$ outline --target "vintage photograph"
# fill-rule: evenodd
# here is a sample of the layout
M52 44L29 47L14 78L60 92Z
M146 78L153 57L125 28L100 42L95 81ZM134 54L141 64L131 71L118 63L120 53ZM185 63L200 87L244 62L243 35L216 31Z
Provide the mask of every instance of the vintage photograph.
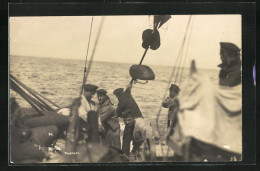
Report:
M242 161L242 92L241 77L242 69L242 20L241 15L124 15L102 16L51 16L9 17L9 164L61 163L127 163L150 162L235 162Z

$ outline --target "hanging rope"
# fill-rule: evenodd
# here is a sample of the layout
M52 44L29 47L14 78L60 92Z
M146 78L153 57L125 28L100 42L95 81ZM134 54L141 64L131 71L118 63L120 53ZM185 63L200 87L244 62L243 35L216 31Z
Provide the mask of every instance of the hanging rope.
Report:
M84 73L83 77L83 81L82 85L84 85L86 81L86 75L87 69L86 71L87 60L89 48L91 35L92 30L93 18L95 17L92 16L91 24L90 28L89 37L87 50L85 62ZM82 87L83 89L83 86Z
M187 56L188 52L186 51L184 52L186 52L184 56L184 62L183 62L181 74L179 78L180 78L178 83L179 85L180 86L182 82L184 68ZM185 49L189 49L191 34L192 36L192 31L193 29L190 29L190 34L188 35L187 44L187 48ZM193 25L194 21L194 16L193 19L191 23L191 25ZM190 27L192 28L192 26Z
M192 19L192 26L191 27L193 28L194 23L195 23L196 16L193 16ZM191 63L190 54L188 57L189 61L189 65ZM191 32L192 32L193 29L191 29ZM191 34L191 33L190 33L190 34Z
M179 58L180 59L177 64L177 74L176 72L174 83L177 83L177 80L178 78L181 65L181 61L183 53L184 45L184 43L181 47Z
M104 21L104 15L101 19L100 25L99 28L97 37L95 42L93 52L92 50L92 55L90 59L90 61L88 65L87 71L85 77L85 82L87 82L88 75L90 71L92 64L94 55L95 55L96 48L99 40L99 36L100 36Z
M180 50L181 52L180 55L182 59L182 56L184 49L187 35L190 23L192 15L191 17L190 15L186 29L185 35L181 46L181 50ZM174 83L177 83L179 71L180 69L181 64L180 66L181 62L180 60L178 67L177 72L176 74Z
M190 15L188 22L187 27L186 25L186 30L180 50L178 54L177 59L171 74L169 81L168 81L166 89L162 99L162 101L165 99L168 91L168 87L169 87L172 81L173 75L174 75L177 64L181 63L179 61L183 53L184 46L186 39L188 29L190 24L191 17ZM157 114L156 123L158 133L160 137L161 140L162 138L162 134L160 133L159 124L159 119L162 108L162 105L160 104L159 110ZM164 155L164 151L161 145L161 150L164 157L163 156L164 161L166 161L166 157ZM175 80L176 81L177 81L176 77ZM176 76L177 78L177 75Z
M182 70L181 68L181 75L180 73L179 81L174 82L180 86L182 82L184 68L188 52L186 51L185 50L184 60L183 64L181 66ZM190 30L190 34L186 33L188 34L188 36L187 42L186 49L189 49L190 39L192 31L192 30L191 28ZM166 156L168 156L170 149L168 145L167 150ZM191 25L193 24L194 20L194 18L191 23L192 23ZM191 17L190 15L190 21L191 19L192 15ZM176 77L178 78L178 74ZM192 28L192 26L190 27Z

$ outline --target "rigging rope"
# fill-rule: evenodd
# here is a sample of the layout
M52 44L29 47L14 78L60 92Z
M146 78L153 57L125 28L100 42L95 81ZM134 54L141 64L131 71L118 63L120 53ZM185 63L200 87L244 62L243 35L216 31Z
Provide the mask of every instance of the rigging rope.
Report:
M33 90L21 82L11 74L10 75L10 87L20 95L35 109L41 114L43 114L42 111L54 111L54 109L47 104L44 100L50 102L52 101L44 99L45 97L38 93ZM23 91L26 90L27 92ZM42 97L43 99L39 98ZM52 103L56 104L53 102L52 102Z
M186 29L185 35L181 46L181 50L179 51L181 51L180 56L182 59L182 56L184 49L185 44L188 31L191 19L192 16L190 16L188 22ZM175 79L174 83L177 83L178 77L179 72L180 68L181 61L180 61L178 66L177 73L175 77Z
M92 16L91 24L90 29L89 37L87 50L85 62L84 73L83 77L83 81L82 85L84 85L86 81L86 75L87 69L86 71L87 60L89 48L91 35L92 30L93 18L95 17ZM83 89L83 86L82 87Z
M54 109L45 102L38 96L41 96L42 98L46 98L45 97L36 92L24 84L11 74L10 73L10 78L17 82L20 86L26 90L32 95L39 101L43 104L48 111L54 111ZM47 101L51 103L51 101L49 100L44 99ZM54 106L58 106L53 102L52 103L56 105Z
M191 17L190 15L188 22L187 27L186 25L186 30L180 50L178 54L177 59L171 74L169 81L168 81L166 89L162 99L162 102L166 97L166 95L168 91L168 87L169 87L172 81L173 76L175 72L176 66L179 62L180 64L179 60L181 57L183 52L184 46L186 39L188 29L190 24L191 18ZM156 123L158 133L160 137L161 140L162 138L162 134L160 133L159 124L159 119L162 108L162 105L160 104L159 110L157 114ZM164 160L165 161L166 159L164 155L164 151L161 145L161 148ZM175 79L175 83L177 81L176 77ZM176 76L177 78L177 75ZM168 151L167 152L168 154Z
M71 115L73 119L70 123L67 132L71 132L73 136L72 137L72 138L67 135L66 142L67 142L65 148L66 150L70 151L75 149L76 145L78 142L79 123L79 119L78 108L80 107L80 103L81 97L73 101L72 108L70 114ZM84 82L87 82L87 80L92 64L93 59L98 42L99 38L103 25L104 21L104 17L102 17L98 32L94 46L94 47L90 61L88 65L88 68L86 72L84 72L84 75L82 87L80 92L80 96L81 96L83 92L83 88ZM87 59L86 58L85 64L87 63ZM87 151L88 149L90 147L87 147ZM74 141L71 141L72 140Z
M183 73L186 60L188 52L187 54L187 50L184 56L184 62L183 62L181 74L179 78L180 78L178 84L179 82L179 87L181 85L182 81ZM187 43L187 48L185 49L189 49L190 39L192 34L192 30L191 28L190 33L188 36ZM192 24L193 26L194 20L193 18L191 26ZM192 29L192 26L191 27Z
M42 111L43 107L36 103L35 99L34 99L30 96L23 90L12 80L10 80L10 85L11 89L12 89L22 96L33 108L41 114L43 114Z
M181 78L178 80L180 81L175 83L177 84L178 82L179 87L181 85L182 81L183 73L186 60L187 55L187 51L184 52L186 52L184 56L184 61L182 67L181 74L179 78ZM192 30L191 28L190 34L188 36L186 49L189 49L190 39L192 31ZM168 145L167 150L166 156L168 156L170 149ZM194 20L193 18L192 23L193 25ZM190 20L191 18L193 16L190 16Z
M179 77L179 72L181 64L182 54L183 54L184 44L182 44L179 56L179 60L180 59L177 64L177 74L176 72L174 83L177 83L178 75Z
M94 55L95 55L96 48L98 43L99 37L100 36L104 21L104 15L101 19L100 25L99 28L97 37L95 42L93 52L92 50L92 55L90 59L90 62L89 62L87 71L85 77L85 82L87 82L88 75L90 71L92 64Z
M11 74L10 73L10 78L14 80L15 81L25 89L29 92L35 97L38 99L42 98L53 105L60 109L61 107L49 99L45 97L39 93L27 86L16 78L16 77ZM40 97L38 97L39 95Z

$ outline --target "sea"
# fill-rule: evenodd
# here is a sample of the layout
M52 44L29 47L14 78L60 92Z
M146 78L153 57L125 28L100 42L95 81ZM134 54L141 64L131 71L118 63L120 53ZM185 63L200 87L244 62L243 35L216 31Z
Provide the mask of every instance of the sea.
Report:
M64 59L41 57L9 56L9 72L17 78L23 83L62 107L66 107L72 103L74 99L80 96L80 90L83 80L85 62L84 60ZM159 113L159 127L162 133L166 133L167 113L167 109L162 108L160 113L161 104L166 91L168 88L168 83L174 66L164 66L148 65L155 72L155 80L148 81L148 83L144 84L145 82L134 84L132 90L132 94L141 110L147 125L155 125L158 114ZM118 102L116 97L113 94L114 89L119 88L126 88L131 79L129 72L129 67L134 64L124 63L107 62L93 61L87 79L87 83L94 84L101 88L106 89L112 102L116 106ZM180 84L188 78L190 70L189 68L180 68L179 73L175 72L172 80L173 82L178 74L177 84ZM11 97L15 97L20 107L27 108L32 108L19 94L10 89L9 96ZM211 79L216 84L218 84L218 70L204 69L197 69L201 72L207 73ZM96 96L92 99L97 102L97 98Z

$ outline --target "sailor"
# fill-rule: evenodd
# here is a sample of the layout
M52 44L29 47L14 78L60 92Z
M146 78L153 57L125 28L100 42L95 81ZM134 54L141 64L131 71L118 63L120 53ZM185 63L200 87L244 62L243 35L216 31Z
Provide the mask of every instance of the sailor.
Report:
M97 111L97 104L92 99L96 93L96 91L98 88L98 86L90 84L86 84L84 85L83 86L83 93L81 97L81 103L78 109L78 113L80 120L80 137L79 139L83 140L82 143L85 143L85 140L87 140L88 135L87 117L87 113L91 111ZM99 127L99 131L101 131L101 123L99 117L98 119Z
M96 103L93 101L92 100L92 99L96 93L96 91L98 88L98 86L90 84L86 84L84 85L83 86L83 93L81 97L81 104L79 108L79 117L83 119L85 121L87 121L87 112L92 111L96 111L97 109Z
M88 130L88 143L86 144L79 143L77 137L77 125L79 124L73 122L78 122L77 121L77 112L76 112L80 102L80 99L75 99L72 105L72 116L75 116L73 120L75 121L70 123L69 130L67 130L71 133L74 133L72 137L68 137L68 133L67 135L66 150L67 154L65 153L60 157L58 158L62 158L62 162L69 163L96 163L119 162L129 162L129 160L127 156L125 156L121 150L113 147L107 147L101 144L100 143L100 138L98 130L98 119L99 117L96 111L92 111L88 112L87 116ZM67 155L70 154L72 155Z
M104 129L102 138L103 144L108 146L113 147L120 149L121 149L120 134L120 129L119 120L116 114L116 111L111 102L106 90L102 89L98 89L97 91L98 101L99 101L97 111L99 114L99 115L102 125Z
M118 117L120 117L124 119L125 127L123 137L123 142L122 149L125 154L129 156L130 152L130 144L133 139L133 132L135 125L135 119L138 118L143 118L142 114L136 102L132 96L131 94L132 84L133 83L130 83L125 91L124 90L123 88L119 88L114 90L113 94L117 97L119 102L116 110ZM133 142L133 151L136 151L139 147L140 144L134 141Z
M215 88L209 79L198 79L198 75L194 77L194 83L200 87L195 89L193 88L183 94L180 100L183 102L185 107L180 114L183 115L179 129L184 131L176 131L177 134L171 134L171 143L174 148L175 145L175 154L177 154L176 161L184 161L197 162L206 161L233 161L241 158L242 146L242 139L241 134L242 130L241 125L242 114L241 110L242 106L241 83L241 72L240 49L235 44L226 42L220 42L220 56L222 63L217 66L221 68L219 75L219 87ZM201 124L196 124L192 126L188 123L194 122L193 120L186 117L195 114L197 119L197 122L201 122ZM191 97L190 92L201 91L206 91L206 92L204 97L200 95L197 99L199 93L194 93ZM195 101L191 103L185 99L185 95L190 98L195 99ZM198 132L197 135L192 131L188 131L194 129L203 131L203 134ZM195 73L195 64L194 62L191 68L191 72ZM211 128L204 131L206 124ZM189 132L185 135L180 132ZM203 81L207 81L206 85ZM203 89L207 86L207 90ZM228 148L224 148L224 146L228 146ZM214 135L212 139L211 135ZM184 145L179 145L183 143Z
M220 55L222 63L219 65L217 66L221 68L219 75L219 84L222 86L227 86L232 87L237 85L241 83L241 65L240 54L240 50L235 44L227 42L220 42Z
M169 128L172 123L177 119L177 113L179 109L179 103L177 97L179 93L180 89L176 84L171 84L171 87L169 89L169 97L168 97L162 102L162 106L165 108L169 108L168 113L168 120L167 127Z
M219 83L220 89L217 90L222 94L215 97L217 99L217 103L222 107L216 108L221 117L215 117L214 138L214 142L227 142L228 149L223 149L218 146L195 139L189 142L191 144L189 150L190 148L189 156L191 156L188 161L201 161L205 160L218 161L233 161L237 159L241 159L241 153L237 152L240 150L234 151L235 147L242 142L241 135L241 114L242 116L241 107L242 107L241 102L241 88L238 87L241 86L241 69L240 50L235 44L227 42L220 42L220 56L222 63L217 66L221 68L219 75ZM235 130L230 127L234 126ZM231 138L233 142L230 141ZM232 136L232 138L229 137Z

